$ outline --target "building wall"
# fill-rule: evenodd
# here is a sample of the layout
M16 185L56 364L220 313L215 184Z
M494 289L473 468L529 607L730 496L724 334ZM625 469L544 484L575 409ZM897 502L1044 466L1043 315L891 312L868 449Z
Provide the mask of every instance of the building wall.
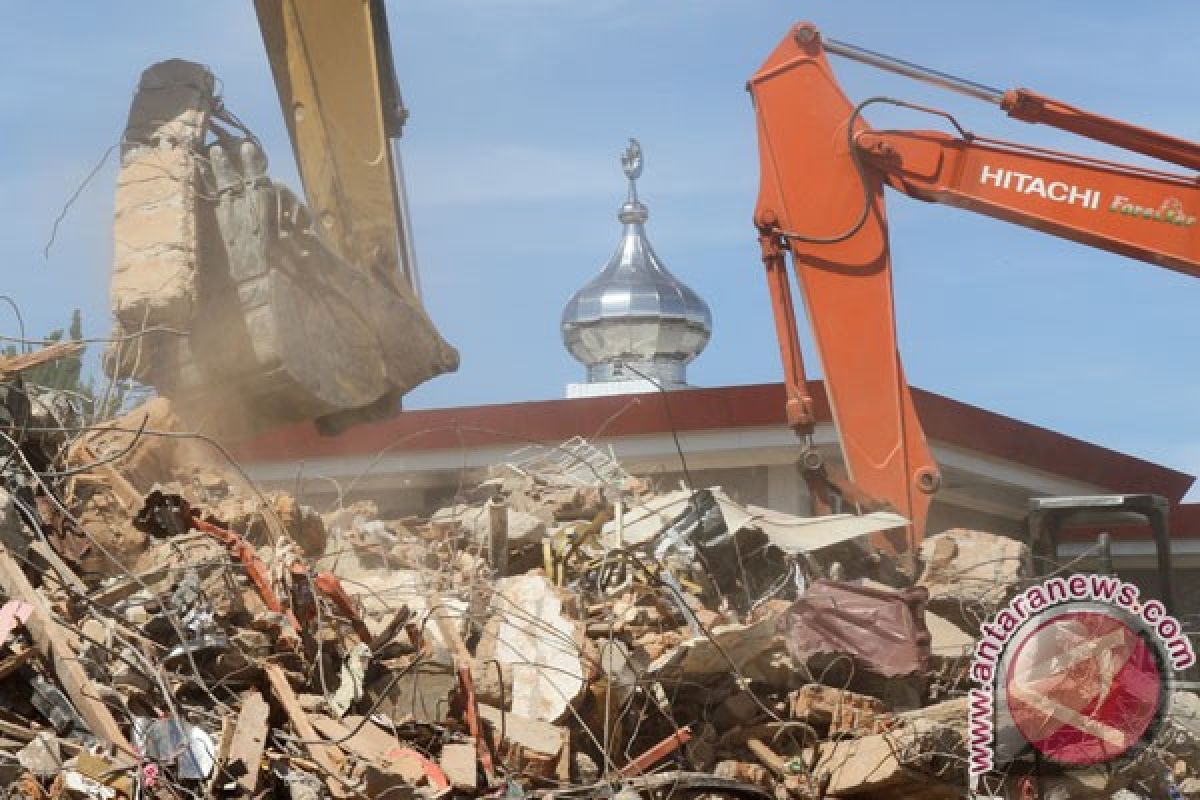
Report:
M250 463L250 473L264 484L296 490L319 508L336 504L340 487L342 503L364 498L373 499L384 515L393 518L428 512L453 502L457 494L476 485L494 465L529 457L518 442L423 450L394 450L372 455L336 455L293 461ZM786 426L681 431L677 438L665 433L592 439L591 446L612 454L629 473L650 478L666 489L678 488L685 475L680 461L686 461L693 486L722 486L736 501L800 515L811 513L808 493L797 464L798 453L795 436ZM932 447L943 474L943 487L931 506L927 529L934 533L959 526L1021 537L1027 502L1033 496L1104 493L1104 488L959 446L933 440ZM840 461L834 428L822 423L813 439L831 465Z

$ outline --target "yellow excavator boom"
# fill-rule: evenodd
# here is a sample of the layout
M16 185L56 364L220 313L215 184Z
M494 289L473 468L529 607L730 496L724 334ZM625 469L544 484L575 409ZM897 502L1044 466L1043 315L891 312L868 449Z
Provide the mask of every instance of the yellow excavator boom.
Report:
M389 275L397 273L415 290L416 268L412 258L404 192L393 142L400 136L407 114L402 104L394 68L385 8L382 0L255 0L255 8L308 205L333 248L347 261Z

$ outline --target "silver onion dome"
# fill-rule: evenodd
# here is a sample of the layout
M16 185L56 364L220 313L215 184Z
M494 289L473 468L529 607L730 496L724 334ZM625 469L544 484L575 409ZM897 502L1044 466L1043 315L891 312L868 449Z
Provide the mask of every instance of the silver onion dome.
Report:
M686 365L698 356L708 343L712 330L711 313L705 301L668 271L654 251L644 231L649 209L638 199L636 181L642 170L642 151L635 138L620 158L629 184L627 198L617 214L624 228L616 251L596 277L573 295L564 309L560 327L566 347L575 358L587 366L589 383L647 380L667 388L686 386Z

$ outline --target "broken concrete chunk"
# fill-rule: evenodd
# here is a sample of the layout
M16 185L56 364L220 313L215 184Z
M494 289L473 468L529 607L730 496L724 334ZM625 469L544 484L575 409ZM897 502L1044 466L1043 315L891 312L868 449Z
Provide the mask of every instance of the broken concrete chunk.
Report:
M490 523L489 510L487 506L472 506L457 505L439 509L429 518L432 523L442 523L460 526L475 544L485 546L488 541L491 528ZM507 537L510 548L539 543L545 537L547 529L544 521L533 515L510 507L507 511Z
M937 662L962 662L971 657L975 644L975 639L957 625L939 615L927 610L924 615L925 624L930 634L931 646L931 657Z
M817 762L817 772L826 771L831 775L828 795L836 797L885 798L904 797L919 800L952 800L962 797L966 779L965 767L967 753L964 741L966 727L965 710L963 705L964 717L951 724L925 719L912 719L888 732L840 742L834 747L822 747ZM807 752L804 758L809 763L813 753Z
M199 174L195 156L205 136L208 117L214 103L214 77L206 66L176 59L154 64L143 72L122 139L121 165L118 179L113 227L114 253L111 291L113 311L122 335L149 327L190 325L195 292L194 274L199 244L196 228L196 210Z
M565 729L542 721L511 713L505 713L491 706L479 705L480 716L491 725L498 742L498 757L508 770L533 778L548 779L561 778L568 766L568 734ZM502 731L505 738L500 739Z
M554 586L541 575L529 574L502 579L497 582L490 606L492 617L487 624L477 650L477 657L484 660L492 658L511 666L513 677L512 711L517 714L547 722L557 722L583 693L585 669L581 653L582 625L565 614L562 600Z
M776 615L767 615L758 621L748 625L736 623L716 626L709 631L709 635L699 635L683 641L680 645L657 658L648 666L647 673L657 676L684 676L693 678L728 673L732 670L741 670L776 646L776 628L779 621Z
M449 706L451 694L457 689L457 678L451 666L431 660L422 662L409 668L393 682L393 676L383 676L368 688L367 697L375 698L379 692L391 685L389 697L381 703L381 710L397 717L410 716L421 722L435 722L443 718Z
M439 760L439 764L453 787L458 790L473 791L478 788L478 768L475 743L454 743L443 746Z
M1001 606L1022 582L1032 576L1032 562L1029 548L1024 543L1012 538L968 529L952 529L928 538L920 545L919 556L922 569L917 584L929 590L929 608L969 631L978 631L979 624Z
M214 467L216 452L210 445L184 436L185 430L166 398L155 397L118 417L100 424L75 442L68 451L68 463L77 468L96 463L95 469L85 470L74 479L73 492L83 502L78 517L83 527L104 549L123 563L146 546L146 535L132 524L132 518L142 507L145 494L156 486L176 479L181 473ZM96 546L84 566L103 574L116 574L125 572ZM248 484L239 477L230 477L239 488L249 489ZM155 436L143 431L155 431Z

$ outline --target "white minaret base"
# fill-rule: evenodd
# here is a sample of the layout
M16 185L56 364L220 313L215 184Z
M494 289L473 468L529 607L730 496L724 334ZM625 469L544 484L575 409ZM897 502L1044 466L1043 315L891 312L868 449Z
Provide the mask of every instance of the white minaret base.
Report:
M587 383L571 383L566 386L566 397L569 399L589 397L595 397L656 392L658 388L653 382L643 379L635 380L591 382ZM668 389L683 388L679 386L667 386Z

